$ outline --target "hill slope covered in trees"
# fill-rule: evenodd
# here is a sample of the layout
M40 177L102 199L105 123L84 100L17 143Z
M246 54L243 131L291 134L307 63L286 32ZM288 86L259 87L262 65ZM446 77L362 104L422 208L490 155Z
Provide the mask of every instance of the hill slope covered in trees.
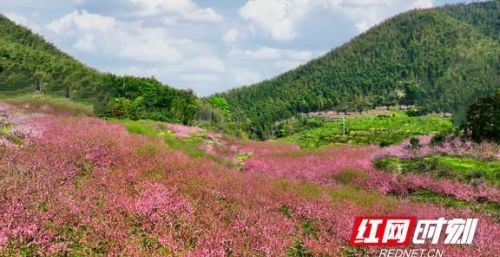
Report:
M133 118L146 118L176 122L189 123L194 119L198 106L197 99L192 92L175 89L164 85L153 78L139 78L128 76L121 77L112 74L102 73L81 63L72 57L64 53L38 35L0 15L0 93L19 93L37 91L44 93L65 96L73 100L83 100L96 103L95 110L101 115L106 115Z
M499 1L486 2L412 11L396 16L360 35L348 43L306 64L272 79L251 86L235 89L222 94L239 120L246 120L248 129L252 137L265 138L271 136L273 123L288 118L298 113L333 109L341 111L349 110L358 111L382 105L405 104L414 104L426 112L453 112L458 122L463 119L468 105L478 98L491 94L500 86L499 73L500 68L499 13Z

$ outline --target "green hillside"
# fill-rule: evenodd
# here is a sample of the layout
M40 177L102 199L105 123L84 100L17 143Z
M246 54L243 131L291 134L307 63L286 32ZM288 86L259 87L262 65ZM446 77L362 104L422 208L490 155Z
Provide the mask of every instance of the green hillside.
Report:
M297 144L305 148L311 148L334 144L369 144L385 146L401 142L405 139L417 136L433 134L448 134L453 132L453 124L449 119L437 116L410 117L405 113L401 111L390 111L390 115L371 115L356 117L349 117L344 120L323 120L316 117L288 120L279 126L281 135L278 135L283 141ZM310 128L305 127L301 128L300 123L307 123L315 125Z
M14 23L0 14L0 94L20 94L36 91L46 94L64 96L71 99L95 103L95 109L99 115L114 116L134 118L146 118L176 122L189 123L193 120L198 107L197 99L192 92L175 89L164 85L153 78L139 78L127 76L123 77L102 73L81 63L58 49L28 29Z
M271 136L273 124L277 121L286 119L298 113L324 110L359 111L379 106L399 104L410 104L415 105L424 112L453 112L457 122L462 120L467 107L473 100L493 93L500 86L499 73L500 67L499 14L499 0L465 5L448 6L440 8L410 11L388 20L353 39L348 43L296 69L257 84L232 90L221 95L227 100L236 119L249 121L246 125L251 136L258 138L267 138Z

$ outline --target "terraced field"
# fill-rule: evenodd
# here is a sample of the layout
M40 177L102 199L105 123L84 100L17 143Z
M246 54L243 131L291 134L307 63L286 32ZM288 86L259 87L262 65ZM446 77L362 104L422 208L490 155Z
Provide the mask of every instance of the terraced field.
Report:
M364 144L388 145L402 142L405 139L415 136L453 132L453 125L450 119L437 116L410 117L405 113L400 111L391 111L389 115L366 116L333 120L319 120L316 128L300 130L281 139L286 142L295 143L307 148L323 146L333 144L345 143L358 145Z

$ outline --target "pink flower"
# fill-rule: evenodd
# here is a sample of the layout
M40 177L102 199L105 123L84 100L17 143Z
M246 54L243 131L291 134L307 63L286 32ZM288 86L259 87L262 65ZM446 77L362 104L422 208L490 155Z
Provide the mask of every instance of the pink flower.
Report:
M6 233L4 231L0 231L0 250L1 248L1 247L6 245L8 241L8 237Z
M192 213L192 207L190 203L177 194L173 188L167 189L163 185L155 183L147 183L140 186L141 193L135 204L135 209L137 213L155 219L159 216L163 215L190 214Z

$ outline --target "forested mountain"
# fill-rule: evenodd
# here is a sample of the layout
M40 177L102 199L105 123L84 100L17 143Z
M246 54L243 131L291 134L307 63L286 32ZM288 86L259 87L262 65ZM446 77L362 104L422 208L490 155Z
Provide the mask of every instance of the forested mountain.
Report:
M236 119L247 122L248 130L253 137L266 138L270 136L274 123L299 113L332 109L343 111L347 110L358 111L382 105L405 104L413 104L425 112L453 112L457 120L463 119L467 106L478 98L492 94L500 85L499 75L500 65L500 43L499 39L500 23L499 1L484 2L411 11L392 18L353 39L348 43L306 64L272 79L253 85L232 90L221 95L227 100Z
M85 65L61 51L38 35L0 15L0 93L17 93L38 91L43 93L61 95L76 100L82 100L94 103L98 114L104 115L135 118L146 118L176 122L189 123L194 119L198 106L198 99L192 92L175 89L164 85L153 78L139 78L128 76L118 76L100 72Z

